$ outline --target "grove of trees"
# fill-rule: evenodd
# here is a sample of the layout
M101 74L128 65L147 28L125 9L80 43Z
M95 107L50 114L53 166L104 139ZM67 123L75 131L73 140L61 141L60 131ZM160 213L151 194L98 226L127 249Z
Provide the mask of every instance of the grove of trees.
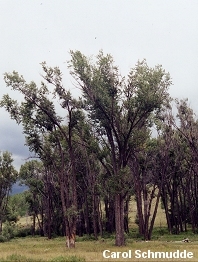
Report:
M71 51L71 59L68 67L81 97L76 98L63 86L62 73L58 67L48 67L46 63L42 63L43 78L39 86L34 82L27 83L23 77L16 72L4 74L4 79L7 87L23 95L22 103L13 99L7 94L2 97L1 104L9 113L11 118L22 125L27 145L32 153L33 160L28 161L20 168L19 177L29 188L27 199L33 220L33 233L34 235L37 222L40 234L50 238L54 235L66 235L66 247L75 247L75 241L76 235L93 234L95 240L106 232L115 234L115 245L120 246L125 245L125 233L129 233L129 205L132 195L135 199L137 204L137 216L139 232L145 240L151 239L155 220L159 204L163 206L166 216L168 229L171 234L189 230L189 224L195 234L198 229L198 141L198 123L192 110L188 105L187 100L173 101L169 95L168 90L171 84L171 78L161 66L149 67L145 60L139 62L130 71L127 77L122 77L114 63L113 57L100 51L95 60L87 57L78 51ZM2 212L1 203L5 196L0 193L0 212ZM3 168L0 174L0 182L3 172ZM172 110L173 104L178 109ZM7 189L9 189L10 184L5 184Z

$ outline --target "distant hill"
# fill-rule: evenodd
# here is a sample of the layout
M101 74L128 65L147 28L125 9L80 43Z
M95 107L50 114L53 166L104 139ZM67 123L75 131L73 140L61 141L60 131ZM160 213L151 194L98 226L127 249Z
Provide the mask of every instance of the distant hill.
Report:
M24 192L24 191L28 190L28 187L25 185L20 185L19 182L16 182L12 187L12 189L10 195L13 195Z

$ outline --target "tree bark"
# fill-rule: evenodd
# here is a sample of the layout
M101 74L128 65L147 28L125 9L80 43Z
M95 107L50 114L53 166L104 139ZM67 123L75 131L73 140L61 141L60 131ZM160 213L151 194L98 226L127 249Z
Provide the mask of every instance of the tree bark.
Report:
M64 186L63 181L60 181L61 200L63 212L63 216L65 225L66 245L66 247L70 248L74 248L75 246L75 232L72 227L72 225L70 225L70 222L68 218L66 202L65 201ZM62 175L63 177L63 174Z
M2 232L2 220L0 218L0 235Z
M113 200L109 197L105 197L104 201L105 205L105 212L106 216L105 214L106 219L105 230L109 233L111 233L115 231L115 204Z
M115 220L116 236L116 240L115 242L116 246L121 246L125 245L124 230L124 199L121 194L117 194L116 196L115 194Z
M154 224L158 209L159 203L161 192L160 188L159 191L160 192L158 192L156 201L153 214L150 224L148 238L148 240L151 240L151 237L153 229Z
M96 199L95 192L92 192L92 204L93 212L92 210L93 216L92 214L93 222L93 226L94 236L96 240L98 239L98 235L97 224L97 210L98 210L96 206Z

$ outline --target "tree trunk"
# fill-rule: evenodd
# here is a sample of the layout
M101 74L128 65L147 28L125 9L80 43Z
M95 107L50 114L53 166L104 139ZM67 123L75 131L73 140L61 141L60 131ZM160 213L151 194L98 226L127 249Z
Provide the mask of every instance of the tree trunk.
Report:
M129 208L130 196L127 196L127 198L125 202L124 211L124 229L126 233L129 233L129 228L128 224L129 218L128 219Z
M0 218L0 235L2 232L2 220Z
M66 246L69 248L75 248L75 234L71 233L68 233L66 236Z
M32 236L35 236L35 231L36 219L36 215L34 210L33 214L33 218L32 231Z
M124 199L121 194L117 194L115 197L115 220L116 236L115 245L117 246L121 246L125 245L124 230Z
M99 224L100 236L103 237L103 233L102 218L102 210L101 206L100 197L98 197L98 206L97 204L98 208L98 214L99 218L98 216L99 222Z
M163 187L162 189L162 192L161 197L162 201L165 211L166 218L168 227L169 233L172 234L172 227L170 219L170 216L168 210L168 202L166 189L165 191Z
M40 222L39 216L37 213L36 216L38 222L40 234L40 236L44 236L43 230L42 219Z
M156 201L153 214L150 224L149 231L148 240L151 240L151 237L153 229L154 224L158 209L159 203L161 192L160 188L159 191L160 192L158 192Z
M87 196L87 194L85 194L85 206L83 210L84 219L85 233L90 235L91 233L91 228L89 216L89 206Z
M105 231L107 231L109 233L113 233L115 230L115 204L113 200L109 197L105 197L104 201L105 207L105 218L106 216Z
M99 239L98 238L97 222L97 216L98 218L97 214L96 201L96 199L95 192L92 192L92 204L93 212L92 210L93 216L93 227L95 240Z
M64 186L62 181L60 181L61 200L63 212L64 223L65 225L66 242L66 246L69 248L74 248L75 246L75 228L72 228L72 222L70 225L70 221L68 219L67 211L67 207L65 201Z
M136 197L137 208L138 220L139 234L142 235L144 234L144 220L142 210L142 199L140 186L138 184L138 188L136 183L135 193L137 194L135 195Z

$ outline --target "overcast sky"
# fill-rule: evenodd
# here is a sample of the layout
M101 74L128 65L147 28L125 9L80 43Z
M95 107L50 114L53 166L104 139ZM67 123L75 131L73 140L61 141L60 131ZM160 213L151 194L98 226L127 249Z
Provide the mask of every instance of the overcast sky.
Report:
M170 89L170 93L173 97L188 98L191 105L197 113L198 107L197 101L198 92L198 0L192 0L110 0L42 0L0 0L0 30L1 36L0 59L0 97L6 93L10 93L3 80L3 73L16 70L28 80L40 81L41 68L39 63L46 61L49 66L59 66L64 74L65 87L76 92L69 75L66 62L70 59L69 50L79 50L88 56L97 54L100 49L113 55L115 62L119 67L122 75L126 75L138 60L146 59L149 66L161 64L166 71L170 73L174 85ZM25 141L21 127L17 126L15 122L9 119L9 115L0 107L0 151L9 150L13 155L16 167L20 166L29 155L28 150L24 145ZM14 93L14 99L18 95Z

